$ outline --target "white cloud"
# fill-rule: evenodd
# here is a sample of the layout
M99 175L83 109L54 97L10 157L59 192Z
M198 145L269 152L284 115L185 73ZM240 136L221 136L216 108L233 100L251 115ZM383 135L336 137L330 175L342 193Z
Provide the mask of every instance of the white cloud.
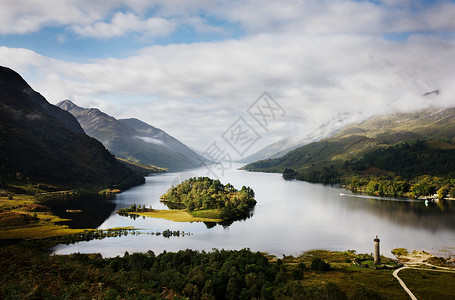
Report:
M175 30L176 24L173 22L160 17L154 17L146 19L142 19L135 14L118 12L114 15L109 23L101 21L93 24L83 26L79 25L74 25L73 28L74 32L84 37L105 38L119 37L129 33L140 33L147 36L152 37L165 36Z
M112 106L104 105L106 112L118 117L137 117L165 130L192 145L203 145L207 147L214 138L218 138L239 115L247 116L246 110L265 89L286 109L289 120L301 120L300 126L308 132L341 112L349 111L356 115L366 116L395 109L406 109L422 107L429 104L421 95L426 91L440 88L442 92L437 99L441 105L455 105L455 100L448 91L452 91L455 84L454 42L426 36L414 36L407 41L393 42L367 36L344 35L322 36L298 36L290 34L272 34L221 42L155 46L143 49L133 56L122 59L103 59L84 64L67 62L47 58L25 49L0 48L0 64L10 66L27 76L35 89L42 92L53 104L67 98L80 100L82 106L103 106L101 99ZM271 142L289 133L288 127L277 122L270 132L261 131L264 143ZM39 76L28 71L31 65L40 72Z
M453 2L445 1L438 2L429 7L424 5L419 1L384 1L380 4L368 2L335 0L331 1L307 0L268 1L258 0L219 0L203 1L165 0L167 1L127 0L93 1L87 0L48 0L44 1L30 0L0 0L0 34L19 34L35 32L45 27L67 26L82 36L99 37L103 38L114 37L131 32L159 32L161 35L171 33L175 26L191 26L197 31L219 32L220 26L211 24L208 20L216 19L238 25L242 29L251 34L263 32L276 32L284 30L293 30L310 34L354 32L369 33L415 31L427 30L446 31L455 29L455 22L453 16L455 9ZM153 10L153 16L146 15Z
M0 34L21 34L35 32L46 26L53 26L64 25L74 23L84 24L100 18L103 14L103 10L96 10L86 9L79 7L77 1L57 0L40 1L28 0L17 0L13 1L5 0L0 0Z
M146 137L136 136L136 138L140 139L146 142L147 143L153 144L164 145L164 142L158 139L155 139L150 137Z
M392 32L444 30L454 30L452 15L455 4L443 3L427 10L421 9L409 10L413 0L399 6L393 1L388 1L386 6L367 2L331 1L288 1L284 2L264 1L211 1L204 6L204 1L173 1L161 2L137 1L129 5L132 12L111 12L123 1L113 1L110 7L91 7L88 0L77 6L73 1L62 1L65 7L75 7L76 14L84 17L65 20L55 16L54 22L70 25L79 35L102 38L134 34L165 35L185 24L201 31L217 32L222 27L201 17L201 13L237 24L248 32L242 39L202 43L176 44L143 48L123 59L110 58L93 60L82 63L67 62L42 56L30 50L0 47L0 63L19 71L33 86L53 103L69 98L82 106L96 106L117 117L136 117L161 128L192 146L202 150L218 137L241 115L247 118L246 110L263 91L268 91L287 112L285 120L277 120L268 132L258 128L263 138L260 143L267 144L298 130L309 132L325 122L347 111L355 119L395 109L404 110L428 106L432 100L421 97L424 92L440 88L442 93L433 100L439 105L455 105L455 60L455 43L450 36L411 34L408 39L397 41L384 40L383 35ZM45 6L24 30L31 30L52 23L47 15L51 6ZM153 18L141 13L151 7L157 8ZM12 18L12 24L20 22L17 18ZM287 121L297 125L288 127ZM82 6L91 10L81 10Z

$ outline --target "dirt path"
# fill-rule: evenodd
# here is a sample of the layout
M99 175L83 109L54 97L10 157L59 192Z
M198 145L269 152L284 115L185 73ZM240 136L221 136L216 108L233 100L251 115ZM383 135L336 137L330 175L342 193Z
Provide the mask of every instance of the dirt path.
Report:
M446 267L442 267L433 265L426 262L432 255L424 252L421 252L414 254L400 257L400 260L403 260L404 266L398 269L393 272L393 276L395 277L402 287L408 294L412 300L418 300L415 296L398 275L399 272L404 269L412 269L430 271L442 272L455 273L455 269ZM427 266L432 268L422 268L418 266Z
M398 269L396 269L393 273L393 275L398 281L402 287L408 294L412 300L418 300L414 295L409 289L403 281L398 275L398 274L401 270L409 268L410 267L402 267Z

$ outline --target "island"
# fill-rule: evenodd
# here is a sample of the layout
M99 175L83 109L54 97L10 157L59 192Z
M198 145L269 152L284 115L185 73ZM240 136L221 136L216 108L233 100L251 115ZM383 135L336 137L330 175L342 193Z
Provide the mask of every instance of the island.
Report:
M189 222L197 221L208 222L217 222L232 221L249 218L252 208L256 205L255 195L252 188L244 186L238 191L230 182L224 185L217 179L212 179L208 177L194 177L184 181L176 186L172 186L167 192L160 197L161 202L168 206L169 210L158 210L139 205L133 204L128 208L118 209L119 214L138 215L150 217L167 219L172 221Z
M239 190L235 189L230 183L223 185L219 180L215 180L208 177L195 177L188 179L176 186L169 189L165 194L160 197L160 201L165 204L171 209L186 209L191 215L201 218L207 218L227 220L233 220L242 219L248 217L251 209L255 206L256 202L254 198L254 192L252 188L244 186Z

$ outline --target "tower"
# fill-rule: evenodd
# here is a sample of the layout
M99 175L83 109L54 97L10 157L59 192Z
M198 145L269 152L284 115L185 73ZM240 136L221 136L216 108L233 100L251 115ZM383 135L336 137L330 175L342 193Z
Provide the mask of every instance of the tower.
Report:
M380 240L376 234L376 238L374 240L374 263L375 265L380 264L380 248L379 244Z

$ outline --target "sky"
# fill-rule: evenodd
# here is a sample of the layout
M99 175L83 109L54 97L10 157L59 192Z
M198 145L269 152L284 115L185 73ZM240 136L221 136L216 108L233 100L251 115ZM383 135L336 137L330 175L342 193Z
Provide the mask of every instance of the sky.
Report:
M117 118L135 117L164 130L193 148L204 152L216 142L238 158L251 154L262 147L285 137L308 135L323 123L343 124L353 121L357 122L376 114L455 105L455 1L385 0L381 1L317 0L252 1L236 0L164 0L0 0L0 64L19 72L31 86L53 104L68 99L83 107L95 107ZM229 131L240 124L254 133L255 139L240 151L229 144ZM423 93L437 89L442 93L423 97Z

